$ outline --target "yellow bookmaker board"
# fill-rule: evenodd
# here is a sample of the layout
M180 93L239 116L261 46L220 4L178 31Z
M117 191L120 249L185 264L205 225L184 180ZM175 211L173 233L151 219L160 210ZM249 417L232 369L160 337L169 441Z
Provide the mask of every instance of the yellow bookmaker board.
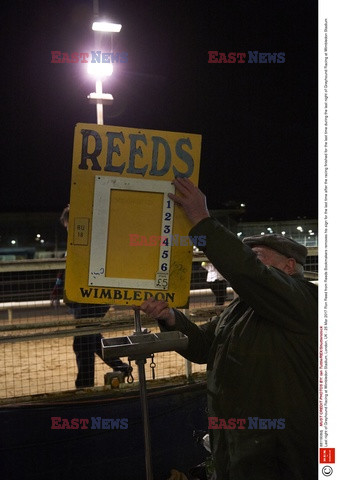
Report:
M170 200L168 193L176 193L171 181L177 176L188 177L197 185L200 161L201 136L196 134L168 132L92 124L78 124L75 129L71 185L70 208L65 285L65 299L72 302L100 304L139 305L150 296L167 301L169 305L182 308L188 306L193 247L188 235L191 226L181 209Z

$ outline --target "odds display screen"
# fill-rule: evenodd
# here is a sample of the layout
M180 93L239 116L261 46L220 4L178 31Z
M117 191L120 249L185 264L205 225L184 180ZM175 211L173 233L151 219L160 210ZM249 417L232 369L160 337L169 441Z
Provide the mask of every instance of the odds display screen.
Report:
M91 124L78 124L75 129L73 156L65 285L65 299L72 302L102 304L138 305L151 296L168 302L170 306L181 308L188 306L193 246L188 234L191 226L181 208L177 207L167 194L176 192L171 180L178 176L189 177L194 184L198 183L201 143L201 136L196 134L170 132Z

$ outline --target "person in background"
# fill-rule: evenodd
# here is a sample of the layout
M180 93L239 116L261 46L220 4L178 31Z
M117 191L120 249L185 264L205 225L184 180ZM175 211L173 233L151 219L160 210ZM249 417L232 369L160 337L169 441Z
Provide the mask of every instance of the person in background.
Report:
M219 306L223 305L226 299L227 295L227 282L224 278L210 262L202 262L201 266L208 271L206 280L215 296L215 306Z
M117 357L106 361L102 355L101 344L102 334L79 335L74 337L73 348L75 354L78 371L75 383L76 388L94 387L95 361L95 354L99 356L103 361L113 369L113 371L121 372L126 376L130 375L132 371L132 367L128 364L123 362ZM73 314L75 319L88 318L103 318L110 308L110 305L89 304L85 304L72 302L67 304ZM58 273L51 297L51 302L54 306L63 296L64 278L63 271ZM69 217L69 204L63 211L60 218L61 223L68 231ZM82 325L76 328L84 327ZM94 326L92 323L90 326Z

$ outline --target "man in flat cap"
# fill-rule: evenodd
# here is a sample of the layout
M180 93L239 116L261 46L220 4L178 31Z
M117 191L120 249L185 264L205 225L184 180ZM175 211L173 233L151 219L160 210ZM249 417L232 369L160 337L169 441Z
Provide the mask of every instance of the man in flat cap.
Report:
M220 316L199 327L192 323L178 310L169 308L167 303L149 298L140 308L158 321L163 330L179 330L189 337L188 349L180 353L193 362L207 364L208 409L211 444L217 480L317 480L317 430L317 335L318 301L317 287L303 278L303 266L307 252L305 247L282 235L271 235L248 237L242 242L208 213L205 195L186 178L177 178L174 183L179 194L170 196L183 210L193 225L190 236L206 235L205 252L210 261L229 282L239 295Z

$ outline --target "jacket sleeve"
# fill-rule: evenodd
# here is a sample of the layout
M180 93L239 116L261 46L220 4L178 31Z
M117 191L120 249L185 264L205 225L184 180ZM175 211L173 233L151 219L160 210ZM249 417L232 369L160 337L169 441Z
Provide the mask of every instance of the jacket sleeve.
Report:
M198 326L192 322L181 312L173 308L176 321L175 327L166 327L165 322L160 320L158 321L161 331L167 331L178 330L187 336L189 340L187 349L178 351L181 355L192 362L202 364L207 363L209 351L214 338L214 332L219 319L218 317L214 317L208 322L200 326Z
M239 296L261 316L285 328L299 332L303 332L315 327L317 320L317 288L310 284L300 276L296 275L291 276L273 267L267 267L258 259L250 247L243 244L239 239L216 220L212 218L206 218L193 227L190 233L191 237L202 235L206 237L206 245L204 251L209 259L216 268L230 283Z

